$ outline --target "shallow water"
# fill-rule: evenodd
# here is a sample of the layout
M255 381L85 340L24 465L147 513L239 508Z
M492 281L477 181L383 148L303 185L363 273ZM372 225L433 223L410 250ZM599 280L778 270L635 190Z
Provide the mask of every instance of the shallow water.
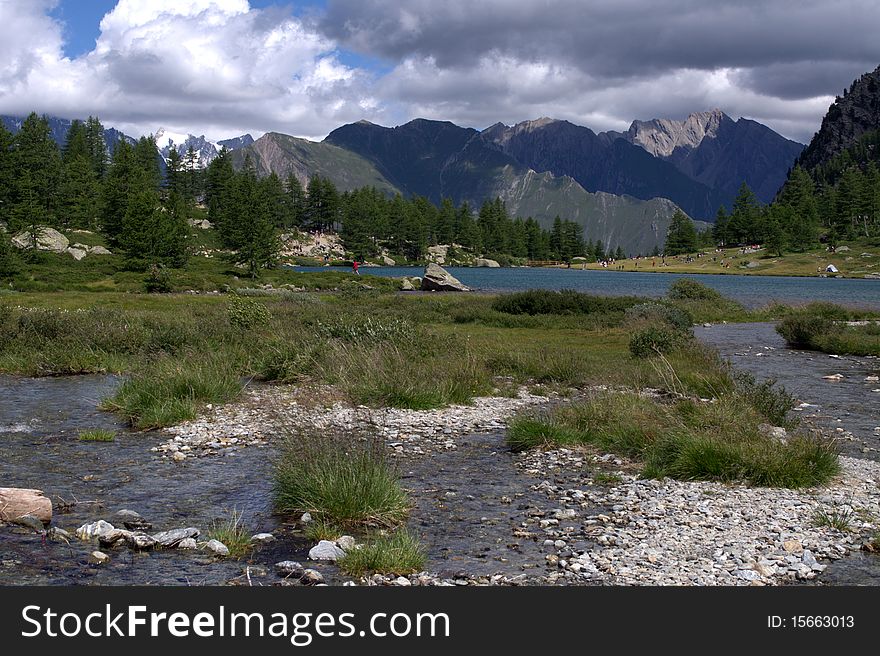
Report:
M865 376L880 374L880 358L846 356L834 358L822 353L788 349L784 341L775 331L773 323L714 325L710 328L698 328L695 332L699 338L714 346L738 368L750 371L760 380L774 378L802 401L812 404L800 411L801 417L833 431L839 427L854 434L855 441L840 441L841 452L850 456L880 460L880 431L873 430L880 427L880 392L871 391L880 388L880 383L864 381ZM856 552L831 563L815 582L820 585L880 585L880 555ZM841 381L833 382L822 378L837 373L845 375Z
M852 433L857 441L840 441L842 453L852 456L880 460L880 431L875 431L880 425L880 392L871 391L880 388L880 382L865 381L866 377L880 374L880 359L873 357L842 356L832 357L823 353L790 349L771 323L715 324L709 328L699 327L694 330L698 338L715 347L739 369L749 371L760 380L775 379L801 402L811 404L795 412L800 416L832 430L841 428ZM845 377L837 382L822 377L841 374Z
M880 280L806 277L653 273L545 268L496 268L448 267L448 271L466 285L476 290L505 292L529 289L568 289L600 295L632 295L652 297L663 297L673 281L683 276L694 279L749 307L759 307L774 301L798 304L810 301L826 301L861 307L880 309ZM420 267L367 267L359 269L363 274L389 277L422 276L425 270ZM344 268L310 267L290 267L296 271L349 271Z
M7 527L0 529L0 584L219 584L241 575L248 564L269 565L283 559L303 560L307 549L304 540L291 534L271 511L271 465L266 448L248 447L225 457L191 459L181 463L161 459L148 450L168 437L160 433L136 433L126 430L113 415L97 411L97 401L115 388L119 381L113 377L95 376L43 379L2 377L0 381L0 452L0 486L42 489L56 507L53 524L71 532L86 522L102 519L112 522L113 513L124 508L138 511L157 531L192 526L205 532L215 520L225 519L233 509L240 512L250 533L275 532L281 539L257 551L249 561L216 560L197 553L175 551L135 553L123 547L106 550L111 556L111 563L99 566L88 564L88 554L97 547L97 542L44 542L30 531ZM80 442L77 432L87 428L109 428L118 431L115 441L108 443Z

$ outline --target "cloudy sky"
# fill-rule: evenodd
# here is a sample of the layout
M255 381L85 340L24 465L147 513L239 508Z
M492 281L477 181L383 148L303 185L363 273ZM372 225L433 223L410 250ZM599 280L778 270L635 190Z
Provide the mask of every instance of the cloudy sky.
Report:
M0 114L24 114L32 110L70 118L92 115L135 136L163 128L221 139L249 131L256 137L269 130L319 139L337 126L364 118L387 126L418 117L441 119L480 129L499 121L509 124L542 116L561 118L599 130L625 129L633 119L682 118L691 112L719 107L732 116L754 118L792 139L808 141L834 97L857 76L880 65L880 13L875 0L530 0L59 0L0 0Z

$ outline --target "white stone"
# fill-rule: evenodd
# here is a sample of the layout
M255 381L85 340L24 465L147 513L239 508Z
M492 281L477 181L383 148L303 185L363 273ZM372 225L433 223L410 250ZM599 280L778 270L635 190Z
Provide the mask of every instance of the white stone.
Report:
M311 560L320 561L324 560L334 562L345 555L345 552L333 542L326 540L321 540L317 545L311 548L308 555Z
M212 539L205 543L204 548L209 551L218 556L224 557L229 555L229 550L227 546L221 542L215 539Z

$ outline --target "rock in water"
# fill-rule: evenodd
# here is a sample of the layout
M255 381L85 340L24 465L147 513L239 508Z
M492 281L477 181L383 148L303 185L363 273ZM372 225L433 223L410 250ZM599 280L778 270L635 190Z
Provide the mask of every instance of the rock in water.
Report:
M34 517L45 524L51 523L52 515L52 502L39 490L33 489L0 487L0 521L10 521L26 515Z
M270 533L259 533L252 536L251 539L252 542L262 544L271 542L276 540L274 535Z
M129 547L136 550L145 550L153 548L158 543L152 537L144 533L138 532L132 532L125 536L126 543Z
M201 534L198 529L190 527L161 532L153 535L152 538L158 545L164 548L170 548L175 547L183 540L187 538L196 538Z
M333 542L325 540L321 540L318 544L309 551L309 558L316 561L325 560L334 562L345 555L345 551L340 548Z
M275 564L276 571L279 575L293 578L297 578L301 577L304 571L304 567L299 563L295 561L282 561Z
M143 531L151 529L153 525L148 522L138 513L134 511L126 509L124 509L117 512L113 517L117 524L121 524L130 530L138 530Z
M457 291L464 292L471 290L464 285L440 266L430 262L426 267L421 283L421 289L424 291Z
M106 554L100 551L95 550L90 555L90 561L94 564L103 564L109 561L110 557Z
M474 262L474 266L477 267L500 268L500 264L496 261L491 259L483 258L477 258Z
M324 578L322 574L316 570L312 569L305 569L300 578L301 583L305 585L319 585L324 583Z
M82 540L89 540L95 538L99 538L103 535L115 530L114 526L103 520L98 520L96 522L85 524L76 530L76 536Z
M211 539L204 545L206 550L207 550L218 556L224 557L229 555L229 551L228 547L221 542L215 539Z

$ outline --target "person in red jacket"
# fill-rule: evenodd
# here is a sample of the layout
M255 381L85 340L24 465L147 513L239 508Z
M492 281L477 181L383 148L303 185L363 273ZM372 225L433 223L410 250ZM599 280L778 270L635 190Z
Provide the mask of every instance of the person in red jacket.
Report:
M354 273L358 275L359 275L359 264L357 260L352 261L352 268Z

